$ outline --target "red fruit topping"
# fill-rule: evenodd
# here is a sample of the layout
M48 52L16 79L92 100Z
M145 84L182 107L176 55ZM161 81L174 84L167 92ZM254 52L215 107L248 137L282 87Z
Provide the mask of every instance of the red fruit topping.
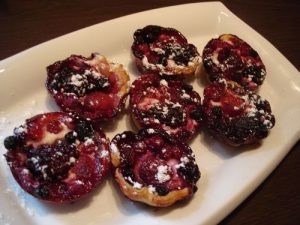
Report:
M106 58L98 54L93 54L88 58L81 56L73 55L63 61L59 61L47 67L48 76L46 84L48 90L62 110L68 112L72 112L96 122L114 117L124 106L125 98L128 90L127 83L129 78L128 75L121 65L117 64L109 63Z
M258 95L252 92L248 92L235 82L222 80L222 83L214 82L204 89L204 98L202 107L204 120L209 130L217 137L229 144L235 146L256 143L268 136L270 129L275 125L275 118L271 110L269 102L263 99Z
M195 161L195 157L189 146L173 139L166 133L156 129L149 128L140 130L138 134L134 134L133 132L125 132L114 137L111 143L111 157L115 173L117 171L121 173L127 183L137 189L148 188L151 193L160 196L165 196L174 191L178 191L187 188L189 193L188 196L195 192L197 190L196 183L200 177L200 173L197 165Z
M134 81L130 90L130 108L132 116L138 127L149 127L162 129L172 136L183 141L187 141L191 139L199 128L202 119L201 112L201 100L199 95L194 91L192 86L184 83L181 79L168 77L164 79L160 76L152 74L146 74L139 77L138 79Z
M265 67L261 59L256 51L248 44L236 36L229 34L224 34L219 37L208 42L203 51L203 63L206 70L209 76L210 81L216 81L223 78L237 82L245 88L249 90L256 90L263 82L265 78L266 74Z
M65 113L56 112L52 113L41 114L27 120L25 124L19 127L14 130L14 135L6 138L4 142L5 146L8 150L5 156L12 173L16 180L25 191L40 199L59 203L76 200L90 192L98 185L102 178L108 171L110 159L109 157L108 142L103 132L99 129L94 129L88 121L79 118Z
M134 34L134 42L132 46L132 51L136 59L138 69L143 73L147 72L152 73L157 73L161 75L185 75L194 74L196 68L199 64L200 57L195 46L188 43L186 38L178 31L172 28L166 28L158 26L150 25L138 30Z
M110 95L108 95L104 93L99 92L97 93L93 93L87 96L84 101L86 108L86 115L92 114L90 117L93 118L93 114L95 114L95 113L99 114L103 117L107 117L106 118L110 117L110 115L114 113L114 104L113 100Z

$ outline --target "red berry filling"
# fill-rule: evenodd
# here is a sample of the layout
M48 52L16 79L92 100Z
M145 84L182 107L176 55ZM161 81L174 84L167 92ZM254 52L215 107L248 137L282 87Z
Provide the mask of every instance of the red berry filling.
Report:
M104 120L115 116L124 106L124 94L120 94L119 91L123 84L118 83L118 75L113 70L109 69L109 64L104 57L97 54L92 54L88 59L82 56L72 55L68 58L62 61L59 61L47 67L48 76L46 85L49 91L53 96L56 102L61 108L63 111L76 113L85 118L88 118L94 121Z
M270 129L275 125L275 118L272 114L270 105L268 101L264 100L258 95L252 92L248 92L237 83L223 80L221 83L214 82L204 89L203 114L205 122L210 131L218 137L224 140L229 144L239 146L239 145L255 143L268 136Z
M182 67L189 66L193 64L197 64L199 60L199 54L195 46L188 43L186 38L178 31L172 28L165 28L158 26L150 25L138 30L134 33L134 42L132 46L132 51L134 55L137 59L137 66L141 72L153 72L158 73L161 75L176 75L174 69Z
M196 183L200 177L200 173L197 165L196 164L194 155L191 149L186 145L180 142L177 142L164 132L150 128L148 129L143 129L137 134L128 131L115 136L111 143L111 154L119 154L121 164L117 165L125 180L135 188L139 189L143 187L148 187L152 193L156 193L162 196L166 195L170 192L176 190L180 190L184 188L189 188L191 194L197 190Z
M201 100L199 95L194 91L192 86L183 83L182 79L174 78L164 78L160 76L152 74L146 74L141 76L136 80L134 81L130 90L130 110L135 121L139 127L147 127L158 128L164 130L169 134L174 137L187 142L195 133L199 128L202 117L201 114Z
M215 81L223 78L234 81L238 83L247 89L254 90L258 88L263 82L265 78L266 72L265 67L261 59L256 51L248 44L236 36L234 35L222 35L216 39L211 39L205 47L203 51L203 63L211 81Z
M5 146L8 150L5 156L12 172L16 180L24 190L36 197L45 200L55 202L63 202L77 199L88 193L96 187L108 170L109 161L108 142L104 134L101 130L95 130L88 121L70 115L66 113L49 113L38 115L26 121L25 125L15 128L14 135L6 138L4 142Z

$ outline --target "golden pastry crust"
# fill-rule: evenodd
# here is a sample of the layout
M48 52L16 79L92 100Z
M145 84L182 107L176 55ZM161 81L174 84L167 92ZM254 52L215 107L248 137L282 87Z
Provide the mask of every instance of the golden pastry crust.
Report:
M100 72L104 75L108 77L110 77L111 72L112 72L117 76L116 79L118 83L118 89L119 87L118 94L120 96L122 96L128 93L129 87L128 83L129 81L129 76L126 70L122 64L111 62L105 57L101 55L97 54L97 60L91 61L90 62L91 65L93 65L97 66Z
M119 169L116 169L114 174L115 178L119 185L121 190L124 194L126 196L130 199L136 201L142 202L152 206L159 207L166 207L171 205L178 201L183 199L189 197L191 193L188 188L186 188L169 192L166 196L161 196L156 193L152 193L149 188L150 187L135 188L125 180L123 176L120 172Z
M224 41L228 41L227 42L231 40L229 39L231 39L235 36L231 34L224 34L222 35L218 38Z

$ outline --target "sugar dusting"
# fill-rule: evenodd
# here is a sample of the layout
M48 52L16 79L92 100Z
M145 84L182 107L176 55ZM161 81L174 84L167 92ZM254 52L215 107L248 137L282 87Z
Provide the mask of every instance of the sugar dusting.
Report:
M169 176L168 171L171 169L166 165L161 165L157 167L158 170L156 175L155 176L155 177L158 181L159 183L163 183L171 179L170 174Z
M126 180L130 182L133 186L133 187L137 189L140 189L144 186L138 182L131 180L133 179L129 176L124 178L126 179Z
M5 199L9 199L8 200L4 202L6 203L8 208L14 209L15 213L16 214L17 214L21 213L20 209L24 213L30 218L35 217L36 213L34 208L32 206L31 198L33 198L34 197L30 196L22 190L20 186L12 179L14 178L9 178L9 184L8 182L9 187L6 187L2 193L5 195ZM16 218L7 214L3 213L0 212L0 224L15 224Z

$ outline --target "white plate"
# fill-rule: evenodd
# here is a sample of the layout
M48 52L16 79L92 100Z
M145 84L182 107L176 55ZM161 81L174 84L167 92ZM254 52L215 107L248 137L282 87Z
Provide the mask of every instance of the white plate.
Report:
M190 42L195 44L201 52L206 42L222 33L232 33L239 36L253 46L259 53L266 65L268 74L265 82L260 90L260 94L270 101L274 113L276 117L276 124L270 135L258 149L232 149L217 142L203 132L194 139L191 146L195 153L203 176L198 183L199 190L191 200L177 204L170 208L157 210L128 200L120 194L113 181L109 178L95 191L87 197L73 204L55 205L44 203L23 192L13 179L3 157L0 166L0 224L8 223L13 224L149 224L213 224L218 222L228 214L256 188L276 166L280 162L300 136L300 78L299 73L284 56L260 35L230 12L224 5L215 2L183 5L148 11L112 20L83 29L42 44L2 61L0 65L0 133L2 141L4 137L12 133L13 128L19 125L27 118L41 112L54 111L58 110L57 106L49 96L44 86L46 76L45 67L57 60L66 58L71 54L81 54L87 56L92 52L99 52L114 61L124 64L131 74L132 81L138 76L130 52L133 32L138 28L151 24L177 28L187 37ZM111 139L116 133L134 129L131 124L128 116L123 114L104 128L107 134ZM195 89L202 95L204 85L203 78L198 78L191 81ZM1 145L1 155L5 152L5 148Z

